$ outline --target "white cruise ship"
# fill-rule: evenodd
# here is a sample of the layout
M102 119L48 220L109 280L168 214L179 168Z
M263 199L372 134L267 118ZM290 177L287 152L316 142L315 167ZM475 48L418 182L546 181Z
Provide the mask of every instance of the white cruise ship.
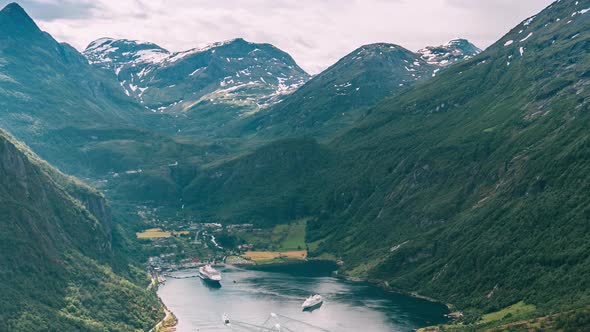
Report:
M203 280L215 283L219 283L222 279L221 274L218 270L214 269L211 265L206 265L199 268L199 275Z
M305 301L302 305L302 309L305 311L310 311L318 308L322 305L323 301L323 299L320 295L316 294L316 295L311 296L305 300Z

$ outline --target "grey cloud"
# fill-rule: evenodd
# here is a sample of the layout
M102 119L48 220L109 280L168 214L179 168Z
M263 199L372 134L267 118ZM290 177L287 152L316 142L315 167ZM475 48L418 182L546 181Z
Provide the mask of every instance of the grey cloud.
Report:
M18 2L21 6L25 8L30 15L37 19L41 20L50 21L60 19L85 19L92 16L92 12L96 7L95 3L83 1L66 1L62 0L56 1L23 0ZM0 8L14 1L0 0Z
M535 8L535 1L524 1L504 0L484 1L462 0L445 0L449 5L457 7L467 8L485 11L491 9L500 9L513 11L521 9L530 8L530 7ZM548 5L554 1L552 0L543 1Z
M294 42L303 47L311 49L314 48L318 47L317 46L316 44L309 40L304 39L304 38L299 37L295 39Z
M250 41L271 43L291 54L302 67L313 74L327 67L349 52L362 45L377 42L390 42L415 50L428 45L441 44L452 38L461 37L469 39L484 49L521 21L537 12L549 4L551 0L488 0L484 1L470 0L22 0L21 4L39 24L42 28L55 36L58 40L65 41L81 49L94 39L107 35L117 38L148 40L173 51L185 50L213 42L238 37L242 37ZM0 0L0 4L9 2Z

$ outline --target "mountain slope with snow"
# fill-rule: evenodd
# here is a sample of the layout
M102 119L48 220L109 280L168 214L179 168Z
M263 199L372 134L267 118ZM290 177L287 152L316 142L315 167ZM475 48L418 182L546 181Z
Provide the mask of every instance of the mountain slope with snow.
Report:
M112 71L126 93L139 101L145 107L155 112L180 115L185 123L202 124L204 119L208 119L220 126L226 121L256 112L264 108L277 103L307 81L310 77L288 54L269 44L250 43L240 38L214 44L201 48L180 52L170 52L155 44L137 41L102 38L91 43L83 53L91 64ZM220 111L211 114L213 109Z
M467 60L481 53L481 49L480 49L465 39L454 39L443 45L437 46L428 46L416 52L421 55L421 58L430 64L442 67L448 66L457 62Z
M386 97L403 90L419 81L430 78L438 67L427 63L417 54L395 44L379 43L362 46L344 57L328 69L316 76L297 91L286 98L283 102L244 120L237 132L255 132L264 137L281 137L313 134L330 135L359 120L367 109L375 105Z

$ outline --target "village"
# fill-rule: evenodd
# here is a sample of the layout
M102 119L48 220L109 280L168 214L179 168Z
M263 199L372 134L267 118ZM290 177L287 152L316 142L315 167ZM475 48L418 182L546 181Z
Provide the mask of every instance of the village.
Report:
M151 208L144 206L139 206L137 213L141 220L144 228L135 234L142 246L143 250L148 256L148 270L159 279L163 273L179 270L193 269L206 264L217 266L229 265L244 266L306 260L307 252L304 238L305 220L295 222L291 225L284 225L266 229L257 227L251 223L223 225L218 222L208 220L200 221L195 218L179 215L168 217L162 217L157 208Z

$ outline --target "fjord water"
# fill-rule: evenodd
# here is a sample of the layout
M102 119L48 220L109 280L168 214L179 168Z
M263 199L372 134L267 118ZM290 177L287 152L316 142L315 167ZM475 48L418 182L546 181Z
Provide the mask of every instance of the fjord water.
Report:
M237 331L268 331L279 322L284 331L361 331L365 332L406 331L446 321L443 315L448 312L445 306L423 300L387 292L367 284L350 282L332 277L327 274L313 274L290 271L275 272L246 270L235 268L221 269L224 279L222 287L217 288L207 284L198 278L168 278L165 284L160 286L158 294L166 305L178 318L177 332L232 330ZM302 312L301 304L307 296L319 292L325 299L322 307L312 312ZM172 273L174 277L194 276L196 271L183 271ZM232 322L231 327L224 326L221 318L223 313L227 313ZM277 318L270 318L270 312L277 314Z

